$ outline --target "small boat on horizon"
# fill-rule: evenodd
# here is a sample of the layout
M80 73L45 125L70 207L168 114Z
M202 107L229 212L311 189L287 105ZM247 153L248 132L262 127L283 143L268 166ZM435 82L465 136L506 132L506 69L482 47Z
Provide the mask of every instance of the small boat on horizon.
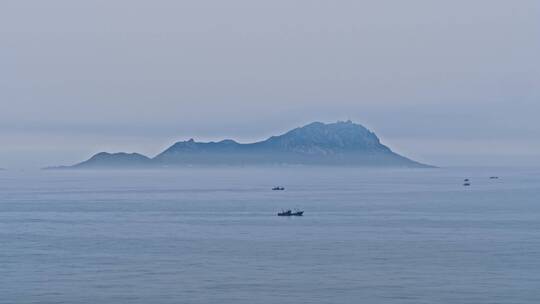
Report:
M275 191L282 191L286 189L284 187L276 186L277 187L273 187L272 190Z
M296 210L294 212L290 210L283 211L283 210L276 215L281 216L303 216L304 211Z

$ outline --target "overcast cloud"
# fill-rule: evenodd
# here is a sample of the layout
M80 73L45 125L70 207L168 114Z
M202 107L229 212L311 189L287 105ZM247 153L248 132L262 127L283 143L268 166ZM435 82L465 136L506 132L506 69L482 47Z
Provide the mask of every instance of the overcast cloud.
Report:
M316 120L331 121L351 119L372 129L392 148L418 160L440 165L509 165L540 164L540 0L418 1L325 1L309 0L237 1L136 1L132 0L42 1L1 0L0 8L0 167L25 168L78 162L99 151L138 151L152 156L175 141L194 137L199 140L231 138L246 142L261 139Z

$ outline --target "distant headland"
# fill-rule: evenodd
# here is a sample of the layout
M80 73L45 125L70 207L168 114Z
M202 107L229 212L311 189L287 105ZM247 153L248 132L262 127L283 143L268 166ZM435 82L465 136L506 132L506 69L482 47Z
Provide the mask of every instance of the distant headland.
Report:
M316 122L297 128L278 136L273 136L265 140L253 143L242 144L230 139L214 142L197 142L192 139L175 143L163 152L152 158L136 153L113 153L101 152L82 162L71 166L49 167L45 169L80 169L161 168L187 166L215 166L224 165L231 166L254 165L327 165L346 166L427 168L431 166L414 161L396 153L381 143L378 137L362 125L347 121L326 124L320 122Z

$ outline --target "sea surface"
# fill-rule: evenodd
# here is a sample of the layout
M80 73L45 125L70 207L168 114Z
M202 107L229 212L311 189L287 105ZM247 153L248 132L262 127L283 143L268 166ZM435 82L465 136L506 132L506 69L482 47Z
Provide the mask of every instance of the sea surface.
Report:
M150 304L173 303L469 303L540 303L540 169L458 168L383 170L344 168L275 167L271 168L192 168L158 171L0 171L0 303L146 303ZM292 208L306 210L303 217L277 217L277 211ZM464 177L471 180L471 187L462 186ZM286 191L271 191L277 185L286 187ZM488 179L495 174L500 179Z

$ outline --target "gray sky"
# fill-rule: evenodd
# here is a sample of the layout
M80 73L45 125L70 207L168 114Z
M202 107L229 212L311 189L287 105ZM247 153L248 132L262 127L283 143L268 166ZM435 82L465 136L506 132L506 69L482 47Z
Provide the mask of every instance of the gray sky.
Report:
M27 168L78 162L99 151L136 151L152 156L174 142L192 137L201 140L233 138L243 142L261 139L316 120L326 122L351 119L372 129L393 149L418 160L440 165L540 165L540 0L470 0L320 1L316 0L226 1L49 0L45 1L1 0L0 8L0 167Z

